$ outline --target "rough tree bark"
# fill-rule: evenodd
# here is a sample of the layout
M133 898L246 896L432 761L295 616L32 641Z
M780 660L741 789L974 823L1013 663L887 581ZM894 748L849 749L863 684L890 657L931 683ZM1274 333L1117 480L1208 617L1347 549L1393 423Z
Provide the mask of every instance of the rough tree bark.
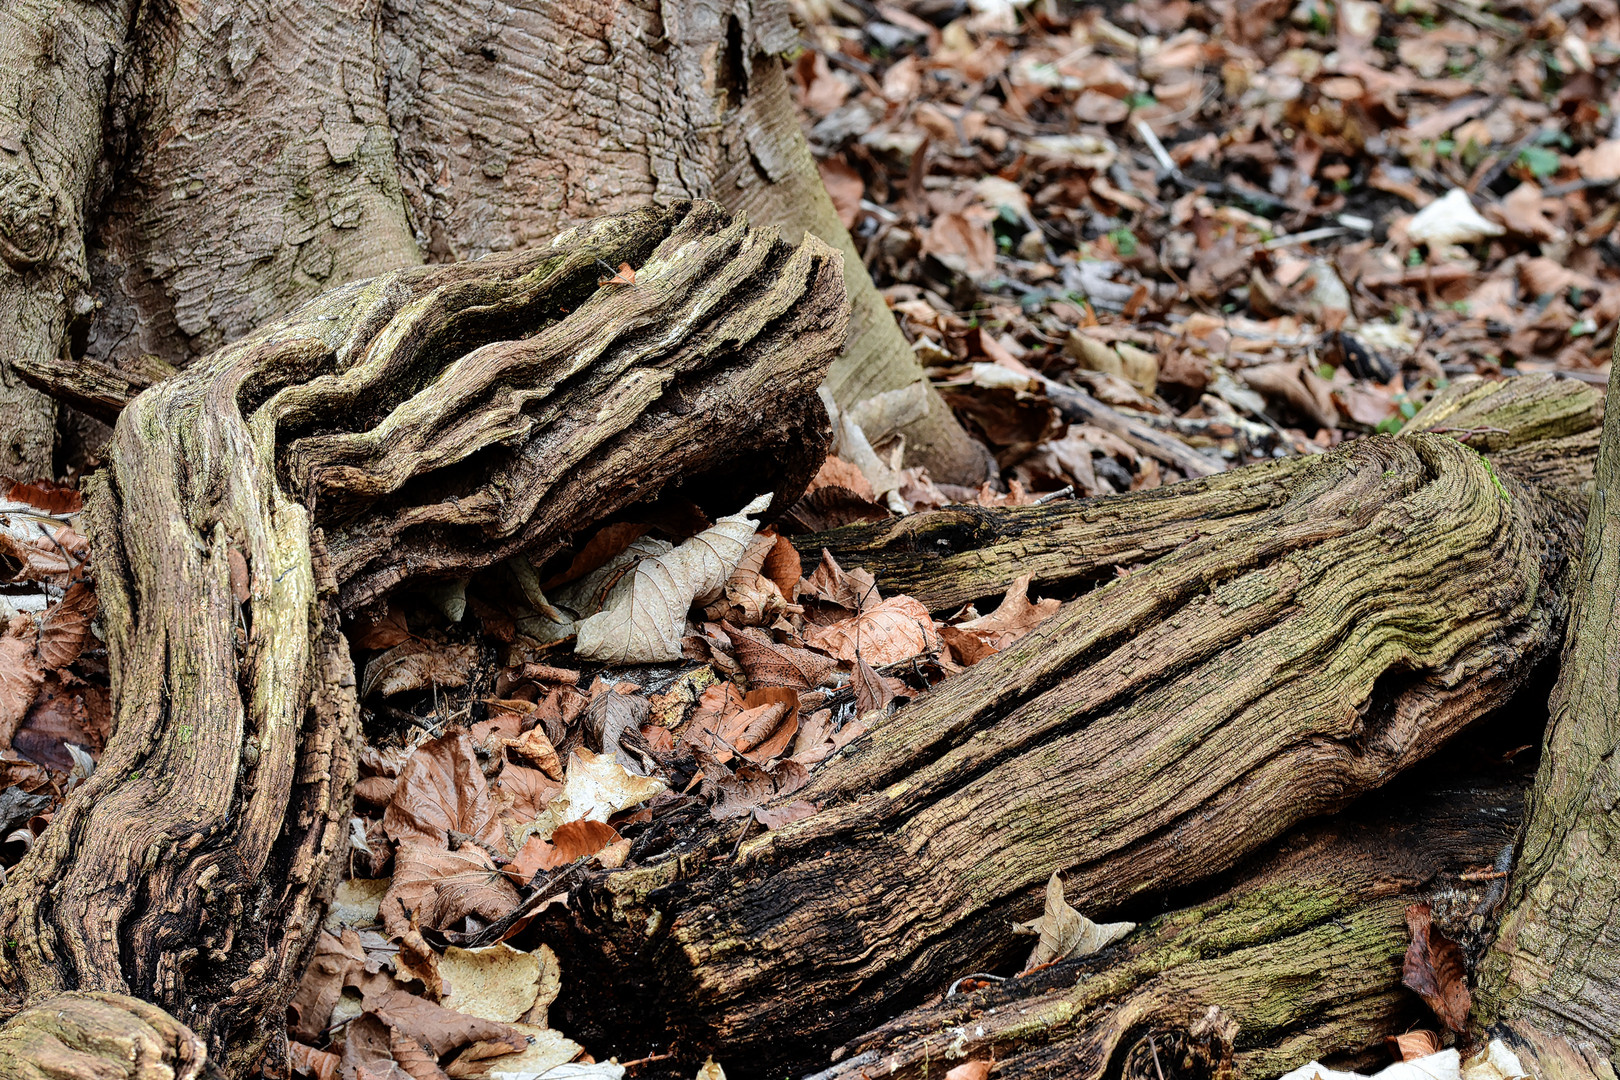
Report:
M531 251L460 264L398 271L336 290L143 394L119 417L106 468L92 478L86 510L113 679L116 729L94 776L73 794L0 892L0 1011L10 1013L69 989L133 994L185 1019L227 1074L240 1074L279 1025L343 862L357 747L355 678L338 617L409 578L461 575L518 551L553 552L576 531L633 503L677 493L725 513L766 489L794 499L824 458L829 432L816 389L844 338L848 315L838 253L809 235L795 248L707 202L597 219ZM40 1037L58 1013L49 1007L18 1016L6 1038ZM640 268L633 287L598 287L598 260ZM247 569L246 599L233 592L233 563ZM22 1062L0 1058L0 1076L27 1076Z
M1224 1064L1236 1077L1275 1078L1310 1060L1381 1047L1387 1035L1434 1022L1402 983L1402 961L1410 940L1403 909L1412 902L1430 902L1441 920L1466 927L1500 898L1501 883L1463 876L1495 863L1517 828L1527 777L1509 774L1446 783L1361 805L1355 811L1295 830L1217 897L1159 916L1102 955L1066 962L981 992L949 996L909 1012L839 1048L836 1064L816 1080L856 1080L863 1075L918 1080L967 1057L997 1061L997 1077L1063 1077L1092 1080L1121 1075L1134 1080L1217 1078Z
M102 119L119 63L118 49L136 6L132 0L65 3L23 0L0 9L0 324L8 328L0 353L0 474L30 479L52 475L55 406L51 399L18 380L18 365L50 366L61 363L69 348L69 323L82 324L94 307L84 235L92 188L102 156Z
M958 976L1011 958L1010 922L1034 917L1037 890L1054 870L1063 872L1076 906L1103 911L1170 882L1181 884L1220 872L1306 817L1333 811L1420 760L1509 696L1560 642L1580 517L1566 491L1530 486L1449 435L1365 439L1319 457L1280 462L1149 493L1071 506L1062 560L1045 563L1047 581L1111 580L1069 603L1022 642L944 683L855 741L799 794L825 805L819 814L739 845L735 830L632 853L641 866L587 882L549 931L575 978L558 1015L603 1047L638 1053L672 1035L687 1050L723 1052L749 1075L812 1062L819 1050L878 1023ZM1593 421L1592 395L1541 384L1573 430ZM927 603L937 608L996 590L992 579L956 591L939 582ZM1122 550L1148 563L1115 578ZM910 561L939 561L936 549L910 552ZM650 1017L667 1017L669 1030L649 1030Z
M762 225L781 225L790 243L807 230L843 250L853 315L850 340L827 382L841 406L919 381L923 373L864 268L821 183L789 98L780 55L797 45L784 0L665 4L653 0L519 1L494 7L455 0L295 0L247 3L83 5L85 62L51 52L56 5L24 5L2 63L67 86L69 109L43 87L35 128L72 149L63 167L15 162L16 191L66 191L54 223L59 269L0 281L0 301L38 309L39 341L11 359L31 378L105 419L142 387L338 284L416 263L452 261L519 249L592 215L689 198L713 198ZM929 412L904 428L911 451L942 479L974 484L985 477L988 459L929 389ZM41 215L29 200L2 195L20 229ZM59 287L73 278L78 326L66 328ZM0 110L0 143L21 138Z
M1613 916L1620 892L1612 861L1620 850L1620 775L1616 771L1620 741L1620 625L1615 621L1620 584L1620 413L1605 419L1588 517L1579 579L1543 751L1543 762L1530 797L1526 824L1498 937L1480 973L1479 1017L1516 1042L1551 1077L1614 1077L1620 1068L1620 924ZM1617 337L1609 393L1620 389L1620 341Z

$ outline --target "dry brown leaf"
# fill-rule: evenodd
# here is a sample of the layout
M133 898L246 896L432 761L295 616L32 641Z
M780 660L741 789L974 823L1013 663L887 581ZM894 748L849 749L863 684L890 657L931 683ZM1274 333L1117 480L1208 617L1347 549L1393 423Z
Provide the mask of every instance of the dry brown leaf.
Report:
M802 582L801 593L826 603L832 604L854 612L860 612L876 606L882 599L872 574L864 569L843 570L828 550L824 549L817 568Z
M993 1066L992 1062L980 1060L972 1060L955 1066L945 1074L945 1080L988 1080Z
M41 664L47 668L61 668L72 664L78 657L90 632L90 624L97 611L96 593L82 580L71 585L59 601L46 610L41 619L39 630L38 653Z
M647 531L644 524L632 522L618 522L603 526L575 555L566 570L546 580L543 587L548 590L583 577L604 566L622 553Z
M792 689L776 687L754 689L745 694L728 682L708 687L693 713L691 723L682 737L682 742L699 747L722 762L730 760L735 752L760 763L778 755L786 749L797 729L798 693Z
M1500 201L1497 209L1503 224L1511 231L1520 235L1543 241L1557 241L1565 236L1564 230L1547 218L1545 213L1547 202L1543 197L1540 187L1532 181L1523 182Z
M754 534L758 522L748 515L760 513L771 503L769 493L753 501L737 514L721 518L712 526L667 553L638 562L612 588L603 609L578 624L575 650L578 655L613 663L650 663L680 660L687 611L695 602L700 604L722 589Z
M562 783L538 769L518 765L508 762L494 781L493 795L499 807L498 815L505 825L520 825L535 819L562 790Z
M288 1045L289 1063L296 1074L315 1078L315 1080L337 1080L340 1058L335 1054L317 1049L301 1042L291 1041Z
M469 671L477 660L477 647L471 644L440 643L412 637L374 657L367 663L361 683L361 698L367 698L374 694L387 697L395 694L432 688L458 688L466 685Z
M0 751L9 748L16 733L25 718L43 679L44 671L35 652L36 633L33 619L26 615L16 615L10 620L0 641Z
M597 854L621 839L617 831L604 822L588 821L565 822L558 826L548 840L536 835L529 836L517 856L507 868L509 875L522 884L530 883L538 872L556 869L582 858Z
M832 158L817 161L818 170L840 220L846 228L852 228L861 215L860 203L865 193L864 181L859 172L841 158Z
M1032 630L1061 607L1061 602L1052 598L1031 602L1027 594L1032 576L1025 574L1012 583L996 610L987 615L940 629L940 636L950 648L958 663L968 666L987 656L1003 650Z
M560 782L563 777L563 765L556 749L541 727L537 725L506 744L506 749L509 754L535 767L549 778Z
M390 606L381 618L353 629L351 639L355 648L370 650L386 650L409 639L410 635L404 614L401 610Z
M774 642L755 632L746 632L728 623L723 623L722 628L730 641L737 661L754 687L779 687L803 691L819 686L837 670L837 662L820 653Z
M1395 1055L1402 1061L1410 1061L1436 1053L1442 1049L1439 1037L1433 1032L1419 1029L1387 1037L1386 1043L1391 1053Z
M1406 920L1412 939L1404 958L1402 983L1421 997L1448 1030L1460 1034L1467 1030L1471 999L1466 977L1466 968L1460 946L1432 926L1432 910L1428 904L1412 904L1406 908Z
M379 983L368 987L364 997L364 1009L399 1034L414 1042L438 1060L473 1042L501 1042L510 1053L522 1050L528 1044L523 1034L504 1024L469 1015L438 1005L389 984Z
M451 832L471 837L497 851L504 851L504 838L496 817L486 781L468 736L458 733L421 744L402 768L394 795L383 816L384 829L397 842L447 846Z
M756 808L753 812L754 818L769 829L778 829L788 824L814 815L818 810L815 804L805 800L796 800L779 806Z
M354 929L344 928L340 935L326 930L319 933L315 953L288 1008L288 1029L295 1038L310 1042L319 1042L330 1021L333 1010L350 975L364 969L366 958L358 933Z
M930 614L921 603L908 596L895 596L859 614L827 627L813 627L806 630L805 639L807 644L852 665L859 655L876 668L898 663L926 653L939 652L941 644Z
M83 507L82 494L75 489L47 480L29 482L10 482L5 501L29 507L42 514L60 517L67 517L79 513Z
M697 755L704 775L699 790L709 803L711 816L717 820L725 820L753 814L767 803L792 793L808 783L809 773L804 766L791 760L780 760L768 769L747 761L734 771L725 764L699 751Z
M490 923L512 912L520 898L510 881L496 870L488 854L475 844L465 844L454 852L419 842L401 843L395 857L395 873L379 910L386 930L392 936L402 936L413 924L440 930L449 930L469 914Z
M921 237L923 251L936 257L950 270L974 278L985 277L995 270L996 241L990 225L998 212L987 207L975 205L938 215Z
M854 688L857 713L862 716L871 711L885 709L894 699L895 695L886 682L865 660L858 658L854 667L852 679Z
M772 549L764 561L762 572L773 582L789 603L795 601L802 573L802 563L797 550L786 536L778 535Z
M807 495L825 488L841 488L852 492L861 498L870 501L876 498L870 483L857 465L831 454L823 463L805 491Z
M531 834L548 839L558 827L568 822L587 820L604 822L615 813L650 800L668 788L663 780L631 772L607 754L600 755L582 747L570 754L565 770L566 779L562 790L535 819L512 831L513 846L523 844Z

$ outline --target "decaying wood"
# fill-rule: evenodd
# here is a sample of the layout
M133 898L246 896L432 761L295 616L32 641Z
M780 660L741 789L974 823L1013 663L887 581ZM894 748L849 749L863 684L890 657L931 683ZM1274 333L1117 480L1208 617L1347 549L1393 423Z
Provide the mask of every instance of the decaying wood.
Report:
M1532 489L1448 434L1369 438L1316 457L1280 461L1156 496L1120 498L1137 520L1112 525L1147 562L1115 578L1112 553L1068 544L1069 573L1083 579L1108 570L1108 583L1072 601L1021 642L935 688L854 742L796 795L822 804L820 814L740 844L734 830L667 851L638 853L642 865L590 882L551 930L579 990L561 1005L567 1024L605 1049L637 1050L672 1034L687 1048L716 1050L763 1074L874 1025L959 975L1010 959L1010 921L1033 917L1033 890L1060 870L1076 907L1105 910L1155 888L1214 875L1305 818L1334 811L1414 764L1509 696L1560 641L1580 516L1565 492ZM1162 506L1170 539L1155 537L1154 504ZM1224 503L1236 511L1197 515L1186 508ZM668 1017L670 1033L647 1030L655 1017Z
M207 1055L201 1039L159 1007L125 995L94 992L70 992L52 996L47 1003L20 1013L0 1029L0 1070L19 1080L198 1080L203 1075Z
M912 595L937 612L1001 593L1018 575L1030 574L1036 587L1098 581L1153 560L1190 542L1249 523L1287 501L1291 491L1289 470L1265 467L1232 471L1198 481L1122 496L1006 509L958 506L912 515L894 522L856 525L793 539L804 558L815 561L824 547L843 563L871 570L884 592ZM1494 467L1534 485L1537 490L1561 490L1584 499L1593 471L1604 398L1580 382L1541 375L1491 382L1471 377L1453 382L1406 426L1405 436L1427 431L1449 434L1490 455Z
M1543 751L1498 938L1480 973L1481 1016L1497 1024L1542 1070L1542 1076L1612 1078L1620 1064L1620 923L1613 917L1620 890L1612 865L1620 846L1620 783L1614 767L1620 744L1620 626L1616 626L1616 602L1620 592L1620 420L1612 416L1604 422L1575 597ZM1611 373L1610 394L1620 387L1619 362Z
M1407 794L1393 807L1384 800L1293 831L1263 860L1213 899L1159 916L1108 950L976 992L944 996L842 1046L835 1065L815 1080L853 1080L868 1075L910 1080L934 1076L962 1059L996 1060L996 1076L1099 1079L1110 1074L1152 1080L1159 1076L1218 1076L1223 1063L1238 1077L1274 1077L1313 1059L1380 1048L1386 1035L1436 1023L1402 983L1402 961L1409 942L1404 907L1426 901L1467 941L1500 895L1501 882L1479 876L1514 838L1527 777L1511 776ZM1180 1052L1204 1050L1204 1069L1171 1068Z
M542 556L606 514L665 495L682 495L715 512L731 512L761 490L795 498L824 457L829 432L816 390L842 341L848 314L837 252L810 236L795 248L708 203L684 203L593 221L529 251L461 264L403 270L336 290L145 393L124 411L86 502L115 697L115 732L94 776L73 794L0 892L0 1003L7 1013L66 989L132 993L185 1018L227 1073L239 1073L277 1028L344 858L358 738L354 674L338 617L405 580L461 575L522 549ZM638 268L634 286L599 286L600 262ZM233 557L247 563L250 596L239 606L231 585Z

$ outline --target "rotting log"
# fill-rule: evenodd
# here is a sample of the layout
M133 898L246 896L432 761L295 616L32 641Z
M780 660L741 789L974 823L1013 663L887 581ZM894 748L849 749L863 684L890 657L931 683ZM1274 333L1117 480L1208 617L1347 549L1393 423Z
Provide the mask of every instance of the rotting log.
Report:
M1383 793L1333 819L1298 828L1218 895L1154 918L1114 947L976 992L943 996L849 1042L817 1080L854 1080L867 1075L919 1080L967 1058L997 1061L997 1077L1061 1077L1096 1080L1112 1075L1155 1079L1154 1056L1163 1057L1163 1075L1214 1077L1224 1062L1240 1077L1275 1077L1308 1061L1380 1047L1386 1035L1435 1022L1402 983L1402 961L1410 939L1403 911L1409 903L1425 902L1469 944L1501 896L1502 882L1476 873L1494 864L1518 827L1528 775L1498 770L1498 774L1403 791L1393 803ZM1169 1071L1179 1050L1203 1058L1203 1069ZM1211 1008L1232 1026L1224 1031L1208 1031Z
M344 859L357 749L355 678L339 617L406 580L461 575L521 550L542 558L592 523L629 505L676 493L724 513L766 489L794 499L823 459L829 433L816 390L841 344L848 318L839 254L811 236L794 247L709 203L684 203L592 221L532 250L455 265L402 270L335 290L138 397L119 417L105 467L91 479L86 512L113 681L116 730L93 777L73 793L0 893L0 1016L74 989L131 994L184 1019L227 1075L239 1075L278 1030ZM599 286L600 262L638 268L634 286ZM233 592L233 564L247 572L246 601ZM0 1077L25 1076L18 1061L1 1060Z
M1569 1080L1587 1077L1613 1078L1620 1069L1620 923L1614 916L1620 893L1613 860L1620 851L1620 757L1620 626L1615 622L1620 585L1620 419L1612 416L1604 422L1575 595L1539 771L1533 786L1499 933L1482 969L1476 1018L1504 1036L1547 1077ZM1617 337L1609 393L1620 387L1620 341Z
M742 843L735 827L662 850L631 851L635 867L587 881L541 931L563 954L575 991L557 1010L565 1027L603 1052L643 1053L669 1039L693 1054L714 1051L746 1077L802 1065L965 973L1007 961L1018 948L1008 927L1037 913L1037 888L1059 870L1078 908L1107 910L1153 890L1218 874L1302 820L1335 811L1424 758L1513 693L1560 641L1580 518L1567 492L1533 489L1447 434L1361 440L1326 454L1272 463L1161 496L1175 540L1156 543L1150 516L1136 520L1131 543L1160 557L1071 601L1021 642L933 689L855 741L795 795L821 804L819 814ZM1247 506L1219 529L1185 526L1178 508L1212 490ZM1073 557L1081 572L1097 558L1084 550Z
M804 558L813 564L824 547L843 563L871 570L883 592L910 594L937 613L1001 593L1019 574L1030 574L1035 588L1102 581L1125 569L1151 561L1191 541L1249 523L1290 498L1289 471L1269 468L1236 470L1195 481L1121 496L1011 508L991 508L963 505L915 514L892 522L856 525L792 538ZM1490 456L1495 467L1533 484L1538 490L1559 489L1584 496L1593 474L1604 397L1585 384L1547 374L1497 381L1459 379L1435 397L1403 430L1405 437L1425 431L1451 434Z

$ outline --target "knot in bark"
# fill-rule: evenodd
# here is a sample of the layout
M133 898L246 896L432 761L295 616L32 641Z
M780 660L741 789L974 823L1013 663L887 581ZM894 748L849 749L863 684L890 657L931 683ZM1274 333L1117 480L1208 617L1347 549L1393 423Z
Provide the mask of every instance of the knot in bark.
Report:
M56 218L55 202L48 188L17 165L0 162L0 258L16 270L25 271L49 258L54 250L60 231Z

